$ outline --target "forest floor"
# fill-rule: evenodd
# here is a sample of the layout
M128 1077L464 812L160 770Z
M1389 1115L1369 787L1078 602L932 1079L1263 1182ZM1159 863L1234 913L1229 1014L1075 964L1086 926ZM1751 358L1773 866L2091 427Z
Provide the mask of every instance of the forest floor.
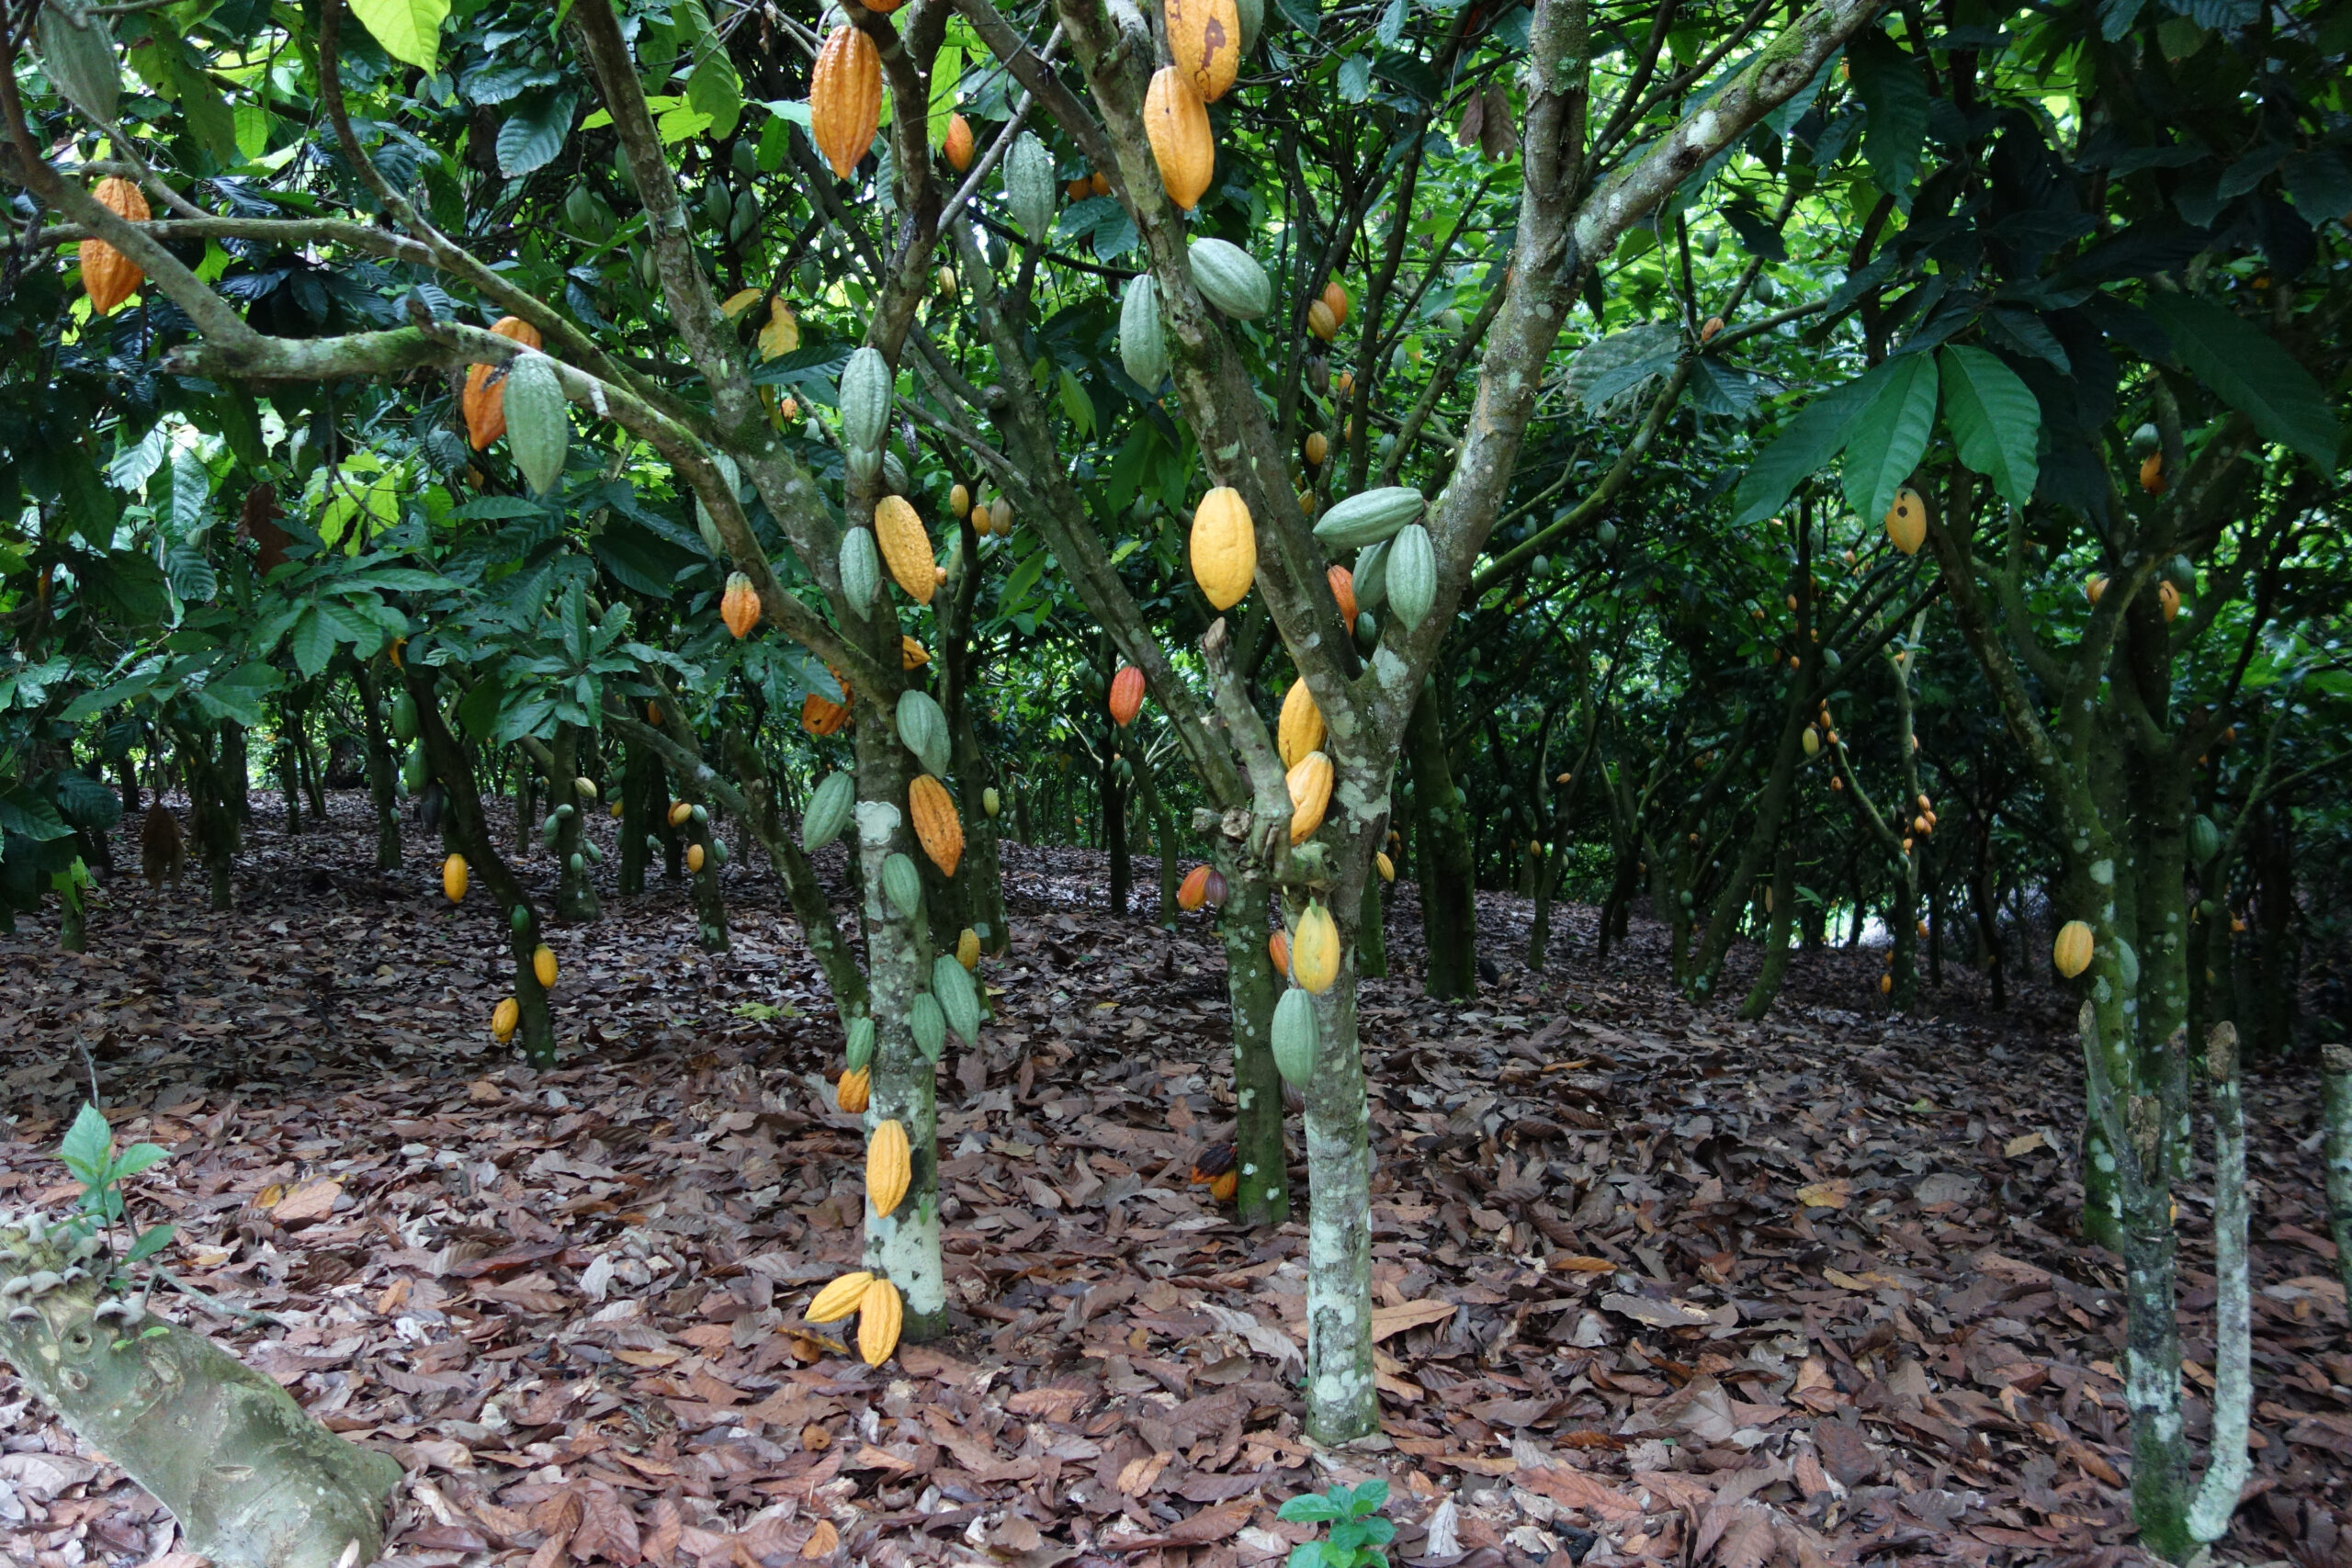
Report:
M1656 925L1596 964L1591 908L1561 908L1547 970L1524 967L1525 901L1482 896L1480 949L1502 977L1465 1006L1423 999L1411 887L1389 909L1393 978L1365 984L1362 1014L1379 1169L1374 1251L1384 1432L1367 1444L1321 1452L1299 1430L1304 1228L1241 1229L1187 1175L1231 1123L1223 964L1202 916L1174 934L1107 910L1100 854L1007 847L1012 953L982 963L998 1018L942 1071L943 1193L955 1331L870 1371L798 1309L858 1252L860 1132L822 1093L840 1035L779 890L739 855L729 872L734 951L702 953L682 888L608 901L600 924L556 931L560 1067L534 1073L490 1043L484 1021L505 987L497 909L448 904L413 823L406 867L379 874L359 795L324 829L288 839L258 796L231 915L208 914L198 882L150 896L128 823L83 956L56 952L52 919L0 942L0 1205L72 1199L53 1150L93 1072L118 1134L174 1151L133 1185L136 1212L179 1227L166 1261L192 1285L277 1322L252 1327L163 1292L157 1305L232 1346L333 1427L403 1461L392 1562L775 1567L796 1562L1242 1566L1279 1562L1308 1529L1275 1519L1283 1498L1340 1480L1387 1476L1399 1562L1472 1568L1848 1562L2132 1562L2116 1259L2069 1237L2080 1070L2059 997L2035 990L1997 1014L1962 972L1906 1018L1882 1008L1876 953L1802 954L1772 1017L1751 1026L1674 995ZM2256 1476L2223 1561L2352 1562L2352 1342L2323 1229L2312 1077L2257 1065L2248 1087L2256 1203ZM0 1367L0 1561L44 1567L188 1562L156 1504L51 1420ZM2211 1356L2206 1188L2181 1193L2191 1428L2202 1436Z

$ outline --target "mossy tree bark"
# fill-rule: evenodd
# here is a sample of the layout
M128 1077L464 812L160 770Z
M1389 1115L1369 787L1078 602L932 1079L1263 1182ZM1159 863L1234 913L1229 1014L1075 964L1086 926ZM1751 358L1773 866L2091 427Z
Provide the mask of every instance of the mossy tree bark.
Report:
M1792 836L1783 841L1777 858L1770 890L1769 921L1758 973L1738 1012L1742 1019L1755 1021L1767 1016L1783 981L1791 955L1791 927L1794 904L1796 849Z
M596 807L596 798L581 794L574 782L580 775L580 735L576 726L560 725L551 747L526 742L526 748L547 772L550 809L559 816L554 849L558 863L559 881L555 908L559 919L570 923L594 923L602 914L587 852L586 815Z
M192 832L198 855L207 869L210 908L221 912L234 908L233 866L242 836L231 772L241 765L242 751L232 753L225 720L215 734L175 718L170 722L192 807Z
M12 1287L0 1323L0 1359L93 1450L101 1450L174 1515L187 1547L224 1568L337 1568L373 1562L383 1545L383 1511L402 1472L390 1457L346 1442L307 1416L277 1382L246 1367L205 1337L145 1314L143 1301L125 1300L103 1277L111 1268L89 1238L9 1215L0 1218L0 1282Z
M955 775L952 786L966 841L956 880L960 884L962 921L974 931L984 953L1001 956L1010 947L998 838L998 818L986 809L985 797L992 772L979 739L973 694L980 655L970 628L979 580L979 539L967 516L956 521L947 565L948 578L939 592L945 596L937 662L940 667L940 700L948 720Z
M649 747L633 741L626 749L622 784L623 817L618 846L620 858L616 874L616 889L622 897L643 894L650 852L648 840L654 835L654 824L665 810L667 798L662 768Z

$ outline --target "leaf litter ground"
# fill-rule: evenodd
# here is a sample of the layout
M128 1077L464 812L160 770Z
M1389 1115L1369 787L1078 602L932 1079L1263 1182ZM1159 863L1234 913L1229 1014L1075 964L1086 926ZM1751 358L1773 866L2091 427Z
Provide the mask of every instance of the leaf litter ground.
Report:
M1886 1015L1871 952L1803 954L1773 1017L1750 1026L1673 995L1657 926L1596 964L1590 908L1559 909L1548 972L1524 969L1525 901L1482 895L1482 951L1502 977L1465 1006L1419 997L1417 906L1403 885L1388 914L1395 978L1365 984L1363 1018L1378 1145L1374 1287L1384 1431L1368 1444L1319 1452L1299 1429L1304 1231L1242 1229L1188 1175L1232 1125L1222 960L1201 916L1174 934L1106 910L1100 854L1007 846L1013 952L981 966L997 1010L979 1048L942 1064L943 1191L954 1333L870 1371L797 1309L857 1255L861 1133L826 1097L839 1032L777 889L738 857L729 874L735 950L703 954L682 889L608 901L602 923L554 932L562 1066L534 1073L489 1043L483 1021L504 989L496 910L442 899L434 855L379 874L356 796L321 830L287 838L260 796L231 916L119 877L93 916L89 956L58 953L42 921L0 942L0 1203L71 1201L53 1147L94 1070L118 1135L174 1149L135 1189L141 1214L178 1225L168 1267L239 1318L166 1291L158 1304L265 1368L328 1425L404 1462L389 1561L405 1564L1114 1563L1232 1568L1279 1562L1308 1530L1273 1517L1286 1496L1374 1474L1391 1481L1397 1560L1420 1565L2132 1562L2116 1260L2069 1237L2080 1087L2059 997L2042 991L1999 1015L1962 973L1910 1018ZM2341 1564L2352 1446L2352 1350L2321 1209L2313 1080L2301 1069L2260 1066L2249 1086L2256 1180L2256 1472L2224 1559ZM155 1503L51 1420L0 1368L0 1560L35 1566L189 1562ZM2211 1359L2207 1188L2182 1195L2191 1427L2202 1438Z

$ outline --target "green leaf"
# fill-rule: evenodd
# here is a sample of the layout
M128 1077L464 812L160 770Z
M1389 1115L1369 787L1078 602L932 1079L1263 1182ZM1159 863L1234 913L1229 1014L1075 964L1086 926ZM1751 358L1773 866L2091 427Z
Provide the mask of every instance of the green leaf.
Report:
M448 0L352 0L351 8L387 53L398 60L428 72L437 70L438 31L449 10Z
M158 1252L170 1243L176 1231L172 1224L162 1224L141 1232L127 1254L126 1263L137 1263Z
M1855 39L1848 48L1850 78L1867 110L1863 148L1876 184L1888 194L1899 196L1908 188L1917 172L1928 127L1929 96L1917 61L1884 35L1875 33Z
M950 41L940 49L933 63L927 121L927 143L935 150L944 145L949 119L954 111L963 70L963 51L958 44Z
M2320 385L2268 333L2226 309L2202 299L2158 294L2146 300L2146 309L2166 333L2182 362L2227 403L2246 416L2266 439L2291 448L2332 472L2343 439Z
M1963 465L1992 479L2001 495L2021 508L2030 499L2037 479L2041 415L2038 401L2021 378L1989 350L1949 344L1939 353L1946 419Z
M1938 398L1936 367L1926 354L1905 354L1887 362L1889 375L1852 428L1845 453L1843 478L1848 505L1866 523L1882 518L1892 504L1896 491L1917 466L1929 441Z
M322 606L314 604L304 611L292 628L288 641L298 667L306 678L318 675L332 660L335 646L334 627L322 613Z
M136 1175L169 1157L169 1150L152 1143L140 1143L128 1148L113 1162L112 1174L117 1179Z
M1285 1522L1327 1522L1346 1517L1342 1507L1329 1498L1319 1495L1308 1494L1290 1498L1283 1504L1277 1517Z
M544 96L531 94L498 130L496 150L502 172L511 176L528 174L548 164L560 152L567 139L577 99L574 94L568 92Z
M1889 369L1883 365L1824 392L1801 410L1771 445L1763 449L1742 479L1736 494L1737 509L1731 524L1736 528L1763 519L1777 512L1798 484L1827 465L1844 448L1854 424L1874 398Z
M687 82L684 99L692 109L708 117L708 136L715 141L731 136L741 118L743 102L741 79L722 48L714 45L707 54L703 53Z
M85 1101L61 1144L60 1157L69 1170L86 1185L96 1185L102 1181L111 1157L113 1142L109 1122L95 1106Z

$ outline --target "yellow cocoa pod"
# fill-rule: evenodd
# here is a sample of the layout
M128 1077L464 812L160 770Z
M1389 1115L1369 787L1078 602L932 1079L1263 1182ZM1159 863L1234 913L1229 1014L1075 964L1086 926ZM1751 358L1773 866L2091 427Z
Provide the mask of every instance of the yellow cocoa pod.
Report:
M442 880L445 895L453 904L462 901L469 886L469 870L467 862L462 855L453 853L445 860L442 875Z
M556 957L549 947L541 942L535 950L532 960L533 972L541 988L551 990L556 983L559 972Z
M1385 852L1377 852L1375 855L1375 864L1378 874L1384 882L1392 883L1396 880L1396 869L1393 862Z
M828 1283L811 1301L802 1314L804 1320L812 1323L830 1323L844 1318L858 1309L874 1277L869 1271L858 1270L842 1276Z
M1170 51L1175 65L1205 103L1216 102L1231 86L1237 75L1240 57L1241 31L1237 0L1164 0L1163 14Z
M668 814L668 823L673 828L682 826L691 818L693 808L690 803L680 800L673 803Z
M870 1102L871 1084L870 1068L861 1067L844 1071L837 1085L837 1101L843 1113L863 1114Z
M1197 584L1215 610L1225 611L1248 594L1253 582L1257 554L1253 522L1249 508L1238 491L1227 486L1210 490L1195 511L1190 539L1191 566Z
M1292 975L1296 983L1306 991L1318 995L1329 989L1337 978L1340 957L1340 942L1335 920L1320 902L1312 902L1298 924L1292 944Z
M880 1122L868 1141L865 1177L868 1201L877 1214L889 1215L904 1199L910 1181L910 1153L908 1136L902 1123L893 1119Z
M1295 679L1284 697L1278 723L1278 749L1285 769L1295 768L1307 755L1318 751L1326 736L1325 720L1302 678Z
M501 1000L495 1007L491 1022L491 1029L494 1039L502 1044L510 1040L519 1025L519 1004L515 998L510 997Z
M2073 919L2061 928L2053 943L2053 963L2060 975L2070 979L2080 976L2091 963L2094 948L2094 936L2088 923Z
M697 842L687 846L684 857L684 863L689 874L697 874L703 868L706 862L705 847Z
M967 927L958 937L956 954L959 963L968 971L975 969L981 952L980 942L975 930Z
M916 511L904 498L893 495L885 497L876 505L875 517L876 539L891 577L907 594L920 604L929 605L937 581L933 544Z
M1289 770L1286 782L1293 807L1290 838L1294 845L1317 830L1327 809L1333 785L1333 766L1326 752L1314 750Z
M859 1353L869 1366L879 1366L889 1358L899 1342L903 1324L903 1304L898 1288L888 1280L876 1279L867 1286L860 1304Z
M1156 73L1148 88L1144 108L1146 134L1169 197L1180 209L1195 208L1212 182L1216 159L1214 133L1204 100L1182 70L1171 64Z

